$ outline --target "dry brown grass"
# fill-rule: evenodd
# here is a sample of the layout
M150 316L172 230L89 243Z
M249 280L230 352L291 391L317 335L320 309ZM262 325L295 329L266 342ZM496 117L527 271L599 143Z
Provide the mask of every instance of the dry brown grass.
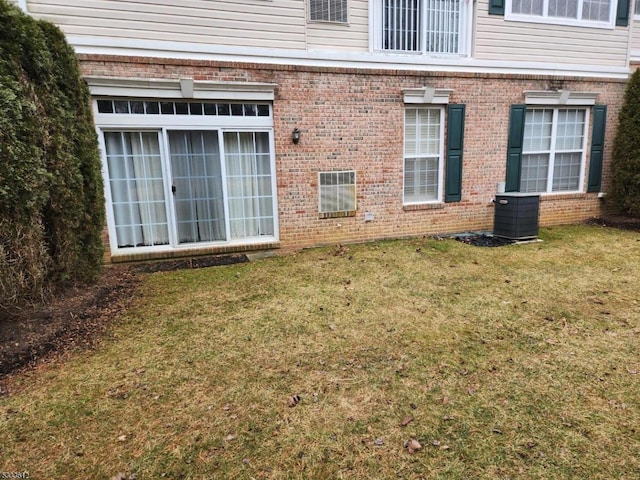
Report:
M640 361L638 356L640 331L640 234L597 227L577 226L542 230L544 242L495 248L474 247L452 240L420 239L321 249L239 265L149 275L137 304L96 351L77 354L62 365L55 365L15 378L16 393L0 399L1 471L28 471L32 478L109 478L121 472L123 478L244 479L436 478L451 479L631 479L640 478ZM417 439L423 448L412 454L403 447L407 440Z

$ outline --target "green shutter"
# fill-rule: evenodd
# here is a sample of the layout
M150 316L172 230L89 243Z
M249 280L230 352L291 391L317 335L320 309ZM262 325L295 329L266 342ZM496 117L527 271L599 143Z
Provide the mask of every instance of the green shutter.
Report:
M601 181L603 161L603 153L605 137L606 116L607 108L605 105L595 105L593 111L593 124L591 146L587 192L599 192L601 188Z
M507 150L506 179L505 192L515 192L519 191L521 171L523 141L526 110L526 105L512 105L510 113L509 132Z
M496 15L504 15L505 13L505 0L489 0L489 14Z
M618 0L617 3L616 26L628 26L629 24L630 3L629 0Z
M462 177L463 155L465 108L465 104L457 104L448 106L447 139L446 166L445 177L445 202L460 202L462 195Z

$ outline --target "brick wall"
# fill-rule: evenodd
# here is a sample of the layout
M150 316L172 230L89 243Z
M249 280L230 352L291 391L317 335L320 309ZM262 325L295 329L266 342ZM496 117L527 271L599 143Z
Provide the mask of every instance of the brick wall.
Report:
M511 104L524 103L524 91L566 89L576 92L599 92L597 103L608 105L603 188L606 192L610 151L625 85L622 81L539 76L421 73L398 71L359 71L355 69L314 68L117 57L101 57L80 55L84 74L121 77L166 78L192 77L199 80L268 82L277 84L274 113L280 242L282 249L294 249L315 245L365 241L375 239L492 229L494 210L491 202L498 182L504 181L509 114ZM462 201L418 208L402 208L403 170L403 129L404 109L402 89L426 86L453 90L449 103L466 103ZM358 209L354 217L320 219L318 213L318 172L338 169L357 170ZM541 226L578 222L601 213L602 201L594 193L543 196L540 216ZM301 131L301 141L295 146L291 141L291 133L297 126ZM364 222L365 211L374 214L374 221Z

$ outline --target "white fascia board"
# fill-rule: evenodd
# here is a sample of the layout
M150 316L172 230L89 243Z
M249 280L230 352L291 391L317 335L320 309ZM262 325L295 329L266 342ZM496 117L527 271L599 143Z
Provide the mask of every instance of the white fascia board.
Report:
M525 91L525 103L533 105L578 106L590 106L595 105L598 93L590 92L572 92L568 90L558 90L556 91Z
M392 54L377 52L343 52L339 51L297 50L233 47L188 43L77 36L69 36L67 40L79 54L94 54L153 58L256 63L256 64L369 69L432 72L510 74L546 75L602 78L627 80L630 73L629 67L612 67L582 64L566 64L535 62L517 62L493 60L482 60L473 58L456 56L446 57L442 56L432 57L410 54Z
M274 93L276 85L272 83L200 81L189 78L173 79L150 79L92 76L86 76L85 79L93 96L152 98L188 98L209 100L273 101L275 97Z

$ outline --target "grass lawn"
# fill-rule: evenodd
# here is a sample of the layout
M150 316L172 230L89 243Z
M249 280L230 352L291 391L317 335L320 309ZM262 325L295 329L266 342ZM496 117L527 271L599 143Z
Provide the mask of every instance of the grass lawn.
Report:
M315 249L238 265L147 274L140 297L95 350L72 354L65 363L46 366L12 379L13 394L0 398L0 471L29 473L31 479L98 479L102 478L171 479L640 479L640 233L590 226L573 226L541 230L543 242L488 248L429 238ZM415 439L422 447L411 454L404 444Z

